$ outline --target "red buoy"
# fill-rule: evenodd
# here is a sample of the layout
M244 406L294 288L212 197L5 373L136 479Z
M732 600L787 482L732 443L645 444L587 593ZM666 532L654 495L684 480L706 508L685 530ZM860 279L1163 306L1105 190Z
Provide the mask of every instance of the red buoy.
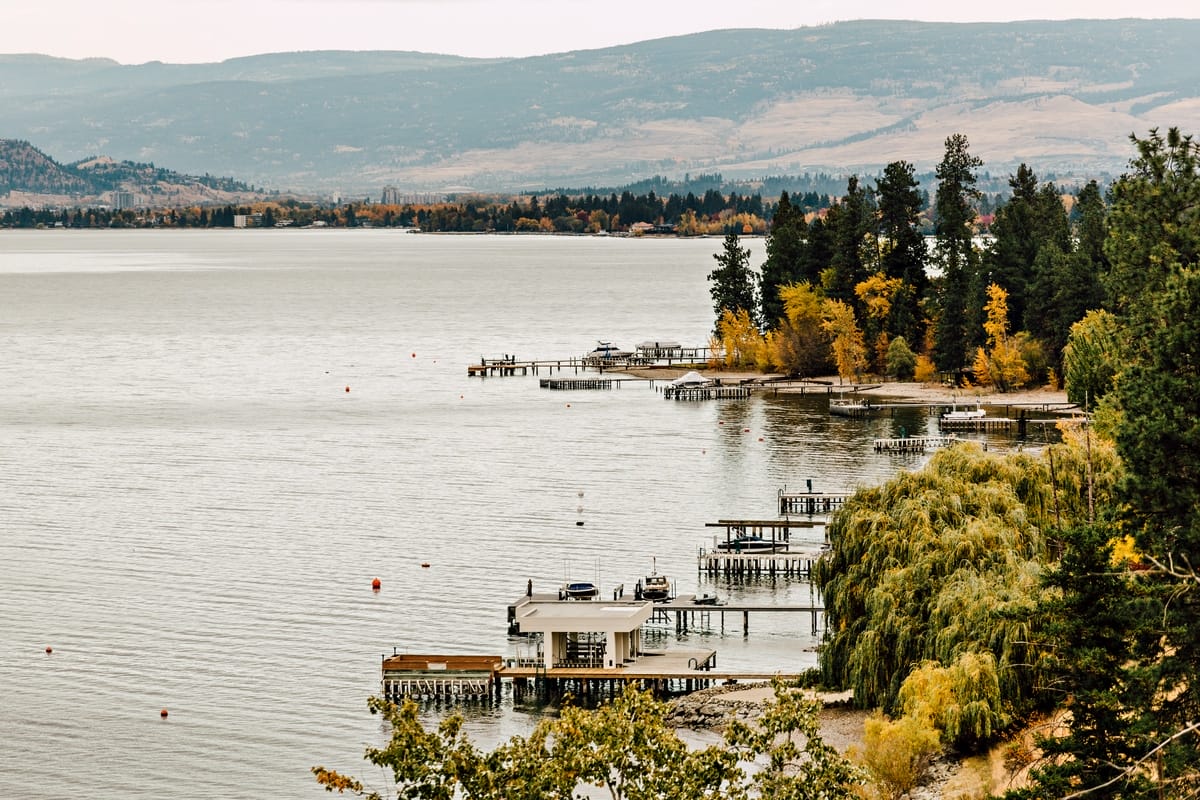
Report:
M348 393L350 392L350 387L347 385L345 388L345 392Z
M44 649L46 654L51 654L52 652L52 647L48 646Z
M431 566L429 562L422 562L421 565L422 568L430 568L430 566Z
M411 357L414 358L416 357L416 355L414 351L412 354L411 352Z
M381 580L377 577L372 580L372 589L377 592L381 589Z
M162 708L160 712L160 717L164 719L168 717L168 711L166 708Z

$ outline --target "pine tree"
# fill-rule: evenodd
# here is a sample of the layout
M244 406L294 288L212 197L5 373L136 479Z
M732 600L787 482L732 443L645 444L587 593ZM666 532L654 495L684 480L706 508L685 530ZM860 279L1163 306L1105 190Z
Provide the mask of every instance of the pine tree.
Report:
M982 160L968 153L969 145L965 134L954 134L946 139L944 157L935 170L939 182L935 199L936 220L935 227L937 257L943 272L936 294L937 317L935 333L934 360L939 370L960 376L967 359L970 345L979 341L983 331L968 328L968 305L977 298L982 309L982 286L977 286L977 256L972 241L975 214L973 203L978 197L975 170L982 165Z
M752 321L756 315L757 307L755 292L755 276L749 265L750 250L741 247L736 233L728 233L725 238L722 251L713 255L718 265L708 275L715 317L714 324L714 333L725 311L734 312L747 311Z

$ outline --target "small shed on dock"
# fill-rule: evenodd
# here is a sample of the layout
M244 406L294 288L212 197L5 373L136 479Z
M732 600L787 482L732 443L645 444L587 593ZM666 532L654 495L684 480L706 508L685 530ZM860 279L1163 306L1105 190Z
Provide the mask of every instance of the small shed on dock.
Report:
M647 601L579 602L530 600L514 608L514 622L520 633L542 633L544 637L543 657L545 669L569 667L619 667L634 660L641 650L641 628L653 615L653 602Z

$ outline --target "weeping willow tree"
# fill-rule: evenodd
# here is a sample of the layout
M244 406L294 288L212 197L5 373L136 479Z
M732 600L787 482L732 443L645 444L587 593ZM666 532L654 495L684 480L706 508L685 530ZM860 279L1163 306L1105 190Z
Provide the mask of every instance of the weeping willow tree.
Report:
M940 687L951 686L949 699L930 713L948 741L967 746L993 737L1039 695L1044 660L1037 645L1038 603L1045 590L1041 574L1054 549L1046 534L1087 518L1089 501L1110 497L1116 470L1112 448L1078 432L1066 431L1063 442L1038 455L991 456L972 444L961 444L938 453L922 471L902 474L880 487L857 492L830 525L831 550L816 566L815 579L824 595L829 634L819 657L825 682L852 689L858 706L880 708L892 715L911 712L911 698L922 693L904 683L919 669L927 687L932 669Z

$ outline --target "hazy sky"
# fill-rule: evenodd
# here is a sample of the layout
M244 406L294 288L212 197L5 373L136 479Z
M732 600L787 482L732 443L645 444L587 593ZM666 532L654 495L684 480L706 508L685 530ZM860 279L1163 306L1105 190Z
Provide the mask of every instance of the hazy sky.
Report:
M217 61L232 57L269 52L326 49L367 50L409 50L477 56L520 56L600 47L719 28L792 28L850 19L917 19L931 21L1001 21L1026 19L1198 17L1196 0L1001 0L905 2L894 0L539 0L167 0L161 3L144 0L50 0L46 4L5 0L0 27L0 54L39 53L72 58L109 57L124 63Z

